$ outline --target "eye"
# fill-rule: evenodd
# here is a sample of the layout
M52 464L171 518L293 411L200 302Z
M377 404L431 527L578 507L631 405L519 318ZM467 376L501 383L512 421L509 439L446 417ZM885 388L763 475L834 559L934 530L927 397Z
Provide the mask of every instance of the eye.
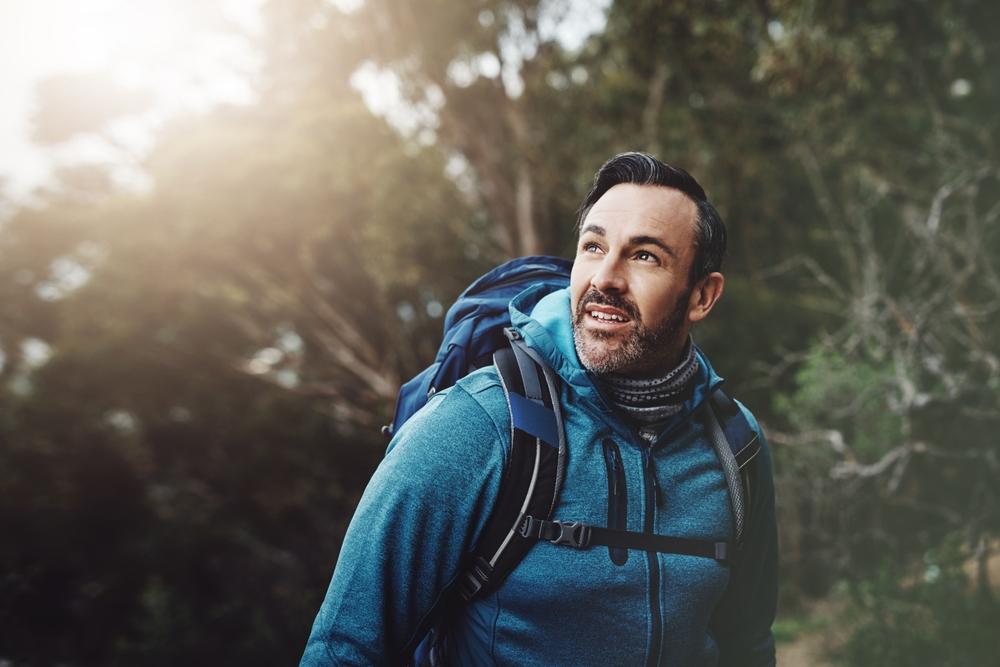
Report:
M648 262L659 263L659 258L651 252L645 250L641 250L635 253L635 258L643 262Z
M585 253L593 253L600 252L601 250L600 246L596 243L592 241L588 241L581 244L581 251Z

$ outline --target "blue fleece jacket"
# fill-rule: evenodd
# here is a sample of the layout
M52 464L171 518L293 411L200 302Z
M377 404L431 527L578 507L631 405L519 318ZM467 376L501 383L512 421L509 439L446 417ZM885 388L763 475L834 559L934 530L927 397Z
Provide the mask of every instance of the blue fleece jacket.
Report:
M718 665L748 667L775 665L771 627L776 605L777 545L770 457L766 444L756 460L746 545L731 568L705 558L630 550L613 560L607 546L580 550L539 541L495 593L464 607L449 626L450 662L465 665ZM496 500L510 440L510 415L495 368L483 368L438 395L400 429L364 494L345 538L329 589L313 627L301 665L368 665L389 663L412 638L424 617L457 574L461 557L472 547ZM722 541L731 540L733 521L725 478L702 423L691 414L721 381L700 350L695 392L682 411L670 420L650 450L621 415L609 406L577 358L573 342L568 289L549 294L531 288L511 302L512 323L563 379L562 401L568 446L566 477L553 518L605 526L609 515L607 447L617 448L624 470L627 530ZM741 406L756 431L758 422Z

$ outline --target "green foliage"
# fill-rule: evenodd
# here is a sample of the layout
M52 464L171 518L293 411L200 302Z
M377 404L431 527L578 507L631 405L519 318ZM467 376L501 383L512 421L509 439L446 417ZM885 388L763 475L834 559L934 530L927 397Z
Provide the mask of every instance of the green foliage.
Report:
M845 425L844 439L852 443L852 451L862 462L873 463L902 438L903 420L890 409L894 390L893 371L889 363L848 357L837 350L824 346L816 346L809 350L795 375L798 390L790 396L779 396L776 400L776 409L798 430L807 430L822 424L833 426Z
M807 635L818 633L828 629L835 620L824 617L810 617L806 618L794 617L777 618L771 628L776 644L790 643Z
M996 660L996 628L1000 626L1000 603L990 595L972 592L970 584L956 563L939 564L929 561L925 570L917 579L903 577L897 568L886 565L878 577L855 585L854 631L839 655L845 665L861 667L881 665L913 666L930 664L951 667L994 664Z
M200 658L250 663L293 662L326 583L329 567L359 491L355 475L372 469L377 452L336 438L327 420L290 394L238 375L204 373L148 353L144 339L118 345L113 364L99 349L88 356L59 355L37 374L31 396L7 400L0 449L0 489L5 499L0 518L7 539L0 545L5 655L43 663L73 661L85 664L174 664Z

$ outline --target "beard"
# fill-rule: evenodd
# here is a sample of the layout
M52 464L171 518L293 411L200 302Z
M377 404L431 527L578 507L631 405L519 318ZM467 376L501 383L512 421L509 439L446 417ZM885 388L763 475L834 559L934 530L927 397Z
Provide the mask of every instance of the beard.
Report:
M690 289L682 294L667 317L657 326L651 328L645 325L636 306L622 297L614 294L604 294L592 288L586 292L577 305L573 320L574 343L581 363L587 370L599 375L618 373L641 375L652 375L668 371L672 361L671 356L677 353L684 335L683 326L686 315ZM618 309L625 313L630 320L631 328L623 333L611 333L585 328L585 306L592 303L604 305ZM615 339L619 341L618 346L612 346Z

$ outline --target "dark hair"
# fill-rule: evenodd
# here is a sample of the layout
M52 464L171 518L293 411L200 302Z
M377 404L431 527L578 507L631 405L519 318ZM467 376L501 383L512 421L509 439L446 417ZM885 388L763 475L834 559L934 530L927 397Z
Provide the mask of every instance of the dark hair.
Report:
M593 205L610 189L616 185L624 183L643 185L655 185L673 188L683 192L697 205L697 219L695 243L695 255L689 280L692 285L712 272L721 270L722 262L725 254L727 237L725 225L719 214L707 199L704 188L685 170L667 164L648 154L637 152L629 152L615 156L602 165L595 175L593 185L580 207L577 218L577 230L582 229L583 222Z

